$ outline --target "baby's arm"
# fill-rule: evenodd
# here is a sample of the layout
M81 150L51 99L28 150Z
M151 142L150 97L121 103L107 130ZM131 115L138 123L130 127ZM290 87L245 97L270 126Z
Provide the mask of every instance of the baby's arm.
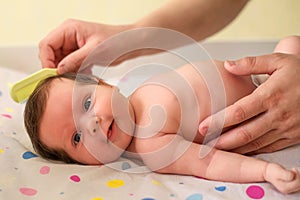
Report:
M290 193L300 190L300 176L297 170L287 170L276 164L263 161L255 158L249 157L234 153L213 149L207 146L189 142L183 139L179 135L175 136L171 134L150 139L146 139L143 141L139 141L138 150L144 162L154 171L161 173L165 173L191 175L212 180L241 183L269 181L271 183L282 193ZM200 151L209 152L205 157L200 158Z

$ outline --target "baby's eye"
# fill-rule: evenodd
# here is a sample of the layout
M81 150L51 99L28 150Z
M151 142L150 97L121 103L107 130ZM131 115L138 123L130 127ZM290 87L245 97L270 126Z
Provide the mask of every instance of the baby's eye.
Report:
M82 134L79 132L78 132L74 134L73 138L73 142L76 146L80 141L81 137Z
M84 107L85 111L88 111L90 107L91 103L91 98L90 97L86 99L84 103Z

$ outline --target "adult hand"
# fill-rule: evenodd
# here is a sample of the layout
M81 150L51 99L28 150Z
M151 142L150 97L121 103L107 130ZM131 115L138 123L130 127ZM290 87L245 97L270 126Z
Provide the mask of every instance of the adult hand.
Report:
M77 71L85 57L100 43L106 39L113 35L121 32L125 30L129 29L129 25L127 26L116 26L101 24L86 22L77 20L73 20L69 19L62 23L59 27L55 29L51 32L40 42L39 47L39 56L43 68L50 67L48 68L53 68L57 67L60 74L69 71Z
M161 7L143 17L132 24L126 25L119 25L115 26L103 24L92 23L76 20L67 20L57 28L50 33L41 41L39 46L40 54L39 56L43 67L48 67L52 68L57 67L60 74L69 71L77 71L85 57L100 43L110 37L116 34L133 28L154 27L158 27L170 29L180 32L189 36L198 41L203 39L222 29L234 19L247 3L249 0L217 0L213 1L201 0L190 0L186 1L178 0L169 1ZM143 55L147 55L159 52L161 50L151 49L142 49L126 53L109 64L115 65L125 60ZM122 41L115 46L105 47L101 50L105 55L100 54L104 57L109 57L111 51L119 48L119 45L128 45ZM144 40L138 34L139 41ZM210 23L213 18L214 24ZM147 40L147 34L145 37ZM134 40L133 42L138 42Z
M300 71L300 56L277 53L255 57L250 57L241 59L234 62L227 61L224 65L227 70L232 73L238 75L245 75L266 73L271 75L267 81L259 86L252 94L241 99L234 104L217 113L212 116L223 116L225 110L224 128L234 127L221 135L218 139L216 144L216 148L233 151L244 154L246 153L253 154L268 152L272 152L300 143L300 81L299 77ZM212 119L211 116L202 121L199 126L199 130L201 134L205 135L208 128ZM211 132L215 132L214 127L210 127Z

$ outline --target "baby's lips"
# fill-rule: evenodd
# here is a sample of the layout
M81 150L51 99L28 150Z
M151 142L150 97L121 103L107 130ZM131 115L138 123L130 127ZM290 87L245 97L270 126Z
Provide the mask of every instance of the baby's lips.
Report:
M107 133L107 139L110 140L112 139L113 133L114 119L108 128Z

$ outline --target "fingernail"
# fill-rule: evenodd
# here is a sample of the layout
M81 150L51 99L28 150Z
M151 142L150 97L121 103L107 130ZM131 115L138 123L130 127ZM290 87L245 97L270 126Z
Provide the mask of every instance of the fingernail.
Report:
M204 126L200 128L200 133L204 136L207 134L208 128L207 126Z
M231 60L229 60L225 61L230 65L228 66L236 66L236 62Z
M57 69L58 67L58 73L61 74L65 73L66 72L65 65L63 64L59 64L61 65L58 65Z

